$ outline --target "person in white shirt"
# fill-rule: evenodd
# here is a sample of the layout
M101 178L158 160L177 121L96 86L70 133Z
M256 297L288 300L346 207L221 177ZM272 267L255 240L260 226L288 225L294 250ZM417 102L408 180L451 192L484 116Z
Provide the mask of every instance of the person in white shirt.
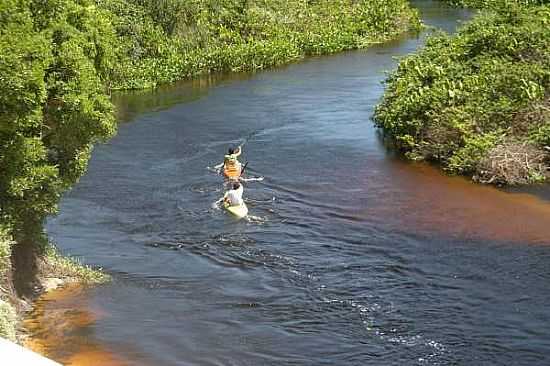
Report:
M237 206L242 205L243 201L242 197L244 188L243 187L239 182L234 182L231 189L224 194L224 202L225 202L230 206Z

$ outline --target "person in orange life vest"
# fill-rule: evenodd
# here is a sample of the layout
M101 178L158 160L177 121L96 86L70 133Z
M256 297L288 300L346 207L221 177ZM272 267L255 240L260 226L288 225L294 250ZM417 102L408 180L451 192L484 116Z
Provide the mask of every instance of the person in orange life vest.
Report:
M241 148L240 146L236 148L228 148L228 154L224 155L223 171L225 176L231 179L238 179L241 174L242 166L238 159L241 154Z

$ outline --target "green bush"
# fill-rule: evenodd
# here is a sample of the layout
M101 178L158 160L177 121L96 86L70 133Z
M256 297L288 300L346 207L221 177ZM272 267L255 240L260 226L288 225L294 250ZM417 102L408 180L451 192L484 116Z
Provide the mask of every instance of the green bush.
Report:
M0 129L0 172L0 207L2 215L16 230L16 237L23 226L41 223L45 216L55 212L57 202L62 191L72 185L84 171L92 143L112 136L115 127L112 106L106 94L106 89L102 81L110 75L109 71L114 62L110 53L110 44L114 44L114 33L93 6L83 1L78 4L72 1L53 0L41 1L5 0L0 6Z
M207 73L261 69L290 62L308 55L316 55L363 47L393 37L402 32L421 27L417 13L403 0L382 1L320 0L315 2L303 0L269 0L247 1L221 0L198 0L193 2L178 0L155 1L149 0L108 0L101 3L101 7L111 13L114 26L121 45L117 50L120 61L114 73L113 87L120 89L151 87L158 84Z
M415 159L425 159L439 162L450 172L476 174L480 168L479 164L497 144L523 141L537 146L540 151L550 142L548 112L548 99L550 80L550 6L531 6L509 5L481 14L460 30L456 36L437 34L431 37L422 51L402 59L397 69L387 80L388 86L382 101L376 109L375 121L406 155Z

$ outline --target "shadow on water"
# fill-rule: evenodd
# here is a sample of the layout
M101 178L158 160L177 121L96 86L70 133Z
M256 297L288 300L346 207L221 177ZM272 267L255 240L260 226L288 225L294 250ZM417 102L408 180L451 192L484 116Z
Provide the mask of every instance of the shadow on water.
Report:
M251 74L243 73L230 73L228 74L213 74L204 76L189 80L184 80L169 84L162 85L153 90L134 90L121 92L115 91L111 98L117 110L117 118L119 122L128 122L134 119L135 117L145 113L158 111L169 108L178 104L195 101L207 95L210 90L215 87L230 82L248 79Z

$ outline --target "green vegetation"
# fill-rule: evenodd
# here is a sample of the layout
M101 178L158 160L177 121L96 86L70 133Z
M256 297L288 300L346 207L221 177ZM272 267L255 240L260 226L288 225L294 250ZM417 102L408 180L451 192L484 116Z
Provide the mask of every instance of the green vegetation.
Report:
M82 6L61 1L39 1L33 2L17 0L4 0L0 6L0 119L0 139L2 143L0 153L0 203L2 222L9 223L14 232L15 239L19 241L34 223L41 224L45 216L55 212L56 204L62 192L76 182L85 169L93 143L111 136L115 129L112 106L103 86L102 79L108 59L99 44L103 30L103 24L96 19L95 14L85 11Z
M404 0L362 0L358 1L344 0L184 0L108 0L100 3L101 8L109 12L120 44L116 52L120 60L110 80L112 88L143 88L205 73L253 70L280 65L310 55L338 52L342 50L365 47L375 42L379 42L410 29L419 29L420 23L417 15Z
M376 123L410 159L424 159L438 162L449 172L471 175L479 182L499 184L523 184L543 181L548 175L550 135L550 6L524 6L512 1L501 1L502 5L494 5L490 11L484 11L455 35L437 34L431 37L423 50L402 60L397 70L388 78L388 88L375 114Z
M43 259L42 272L46 273L51 277L62 279L73 280L83 284L98 284L108 282L111 277L107 274L99 270L94 269L87 265L83 264L79 261L77 259L60 255L56 248L52 245L48 244L45 249L45 253Z

